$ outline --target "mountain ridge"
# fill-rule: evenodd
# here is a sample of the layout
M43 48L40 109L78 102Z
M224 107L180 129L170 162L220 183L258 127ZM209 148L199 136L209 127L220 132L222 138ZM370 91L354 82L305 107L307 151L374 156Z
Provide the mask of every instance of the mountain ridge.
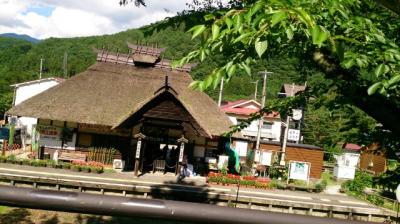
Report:
M3 33L1 34L0 35L1 37L5 37L19 39L25 40L31 43L38 43L43 40L34 38L30 36L25 34L9 33Z

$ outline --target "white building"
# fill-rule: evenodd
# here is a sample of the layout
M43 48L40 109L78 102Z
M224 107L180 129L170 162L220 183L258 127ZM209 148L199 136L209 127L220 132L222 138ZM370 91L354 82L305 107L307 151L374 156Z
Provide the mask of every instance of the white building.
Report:
M360 156L360 151L361 147L355 144L351 143L346 143L343 147L343 152L340 156L335 156L336 162L334 169L334 177L338 179L354 179L355 175L356 168L359 162Z
M234 125L237 125L251 117L251 114L256 113L261 109L261 104L254 100L237 100L239 101L229 102L221 106L221 110L225 112L228 116ZM261 130L261 138L267 140L280 141L281 131L281 121L280 116L278 112L274 112L272 113L264 115L263 124ZM257 138L258 126L259 120L254 120L245 128L241 132L242 135L249 138Z
M45 91L50 88L54 87L65 80L61 78L46 78L44 79L35 80L11 85L11 87L14 87L14 91L13 106L15 106L28 99ZM24 138L26 144L30 144L30 137L32 134L32 126L37 124L37 119L30 117L20 117L17 119L16 126L17 128L26 129L25 140Z

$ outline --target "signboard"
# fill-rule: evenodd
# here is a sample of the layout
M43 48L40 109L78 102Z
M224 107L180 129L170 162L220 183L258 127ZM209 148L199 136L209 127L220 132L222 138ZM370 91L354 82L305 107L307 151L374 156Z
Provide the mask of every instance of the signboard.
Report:
M400 202L400 184L399 184L396 191L396 197L398 202Z
M78 128L79 132L97 133L106 134L113 134L126 136L130 135L130 130L126 129L111 129L111 127L102 125L86 124L79 124Z
M239 156L243 157L247 156L247 153L248 143L244 141L236 141L236 143L235 147L237 152Z
M184 143L182 143L180 149L179 158L179 162L182 162L183 160L184 145Z
M301 180L308 181L309 177L310 168L310 164L308 162L290 161L289 168L289 179Z
M299 141L300 137L300 130L294 129L289 129L288 132L288 140L293 141Z
M227 167L228 165L228 163L229 157L227 156L220 155L218 159L218 166L217 164L218 169L222 169L223 167Z
M135 158L138 159L140 158L141 145L141 141L138 141L137 144L136 153Z
M272 152L262 152L261 154L261 158L260 162L262 166L263 165L270 166L271 164L272 156Z
M40 135L40 139L44 140L48 139L49 140L60 140L61 136L61 128L53 126L38 125L37 127L37 131L38 131Z

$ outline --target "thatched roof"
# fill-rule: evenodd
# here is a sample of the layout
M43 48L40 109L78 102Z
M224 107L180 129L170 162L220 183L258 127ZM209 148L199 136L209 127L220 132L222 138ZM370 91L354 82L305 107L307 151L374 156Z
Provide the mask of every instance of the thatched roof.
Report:
M181 103L202 129L204 129L209 137L214 136L218 136L228 131L232 123L224 113L220 111L216 103L208 96L204 93L194 90L188 87L192 80L188 72L162 69L153 67L140 67L127 65L98 62L85 71L46 91L29 99L22 103L10 109L7 113L11 115L32 117L44 119L56 120L90 124L107 125L105 126L117 127L138 110L155 97L155 92L163 86L165 82L165 76L169 76L169 85L177 92L176 97Z

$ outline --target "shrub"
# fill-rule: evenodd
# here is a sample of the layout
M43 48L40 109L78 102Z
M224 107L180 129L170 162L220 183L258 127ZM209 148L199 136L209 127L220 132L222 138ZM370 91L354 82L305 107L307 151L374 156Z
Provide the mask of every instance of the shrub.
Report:
M286 184L280 181L276 180L271 180L269 184L270 188L279 189L286 189Z
M70 168L72 171L79 172L81 170L81 166L77 165L71 165Z
M255 180L241 180L240 183L241 185L246 186L254 186L255 184Z
M57 164L56 165L56 161L52 160L46 160L46 167L48 167L55 168Z
M38 166L41 167L46 167L47 163L47 160L38 160Z
M103 167L99 167L93 166L91 167L90 168L90 172L94 173L98 173L98 174L103 172Z
M315 191L318 193L324 191L326 189L326 185L324 181L322 181L315 184Z
M27 159L23 159L22 161L22 165L31 165L31 160Z
M13 155L9 155L6 159L7 164L8 163L12 163L12 164L16 162L17 161L16 156L12 154Z
M32 166L38 167L39 165L39 160L35 160L37 159L33 160L30 162L31 167Z
M262 189L266 189L270 188L269 185L269 183L261 182L256 181L255 183L255 187L258 188Z
M62 168L65 169L70 169L71 167L71 163L66 162L62 162L60 163Z
M80 170L83 172L89 173L90 171L90 167L88 166L80 166Z
M0 163L5 163L7 161L7 157L3 156L0 156Z
M368 195L367 198L367 200L376 205L381 206L384 204L384 200L378 196L374 195Z
M365 172L356 172L356 174L354 180L350 180L345 182L341 185L342 189L346 191L359 192L363 192L366 187L372 187L373 181L373 179L371 175Z
M228 174L227 170L224 166L221 170L222 175L225 176Z

